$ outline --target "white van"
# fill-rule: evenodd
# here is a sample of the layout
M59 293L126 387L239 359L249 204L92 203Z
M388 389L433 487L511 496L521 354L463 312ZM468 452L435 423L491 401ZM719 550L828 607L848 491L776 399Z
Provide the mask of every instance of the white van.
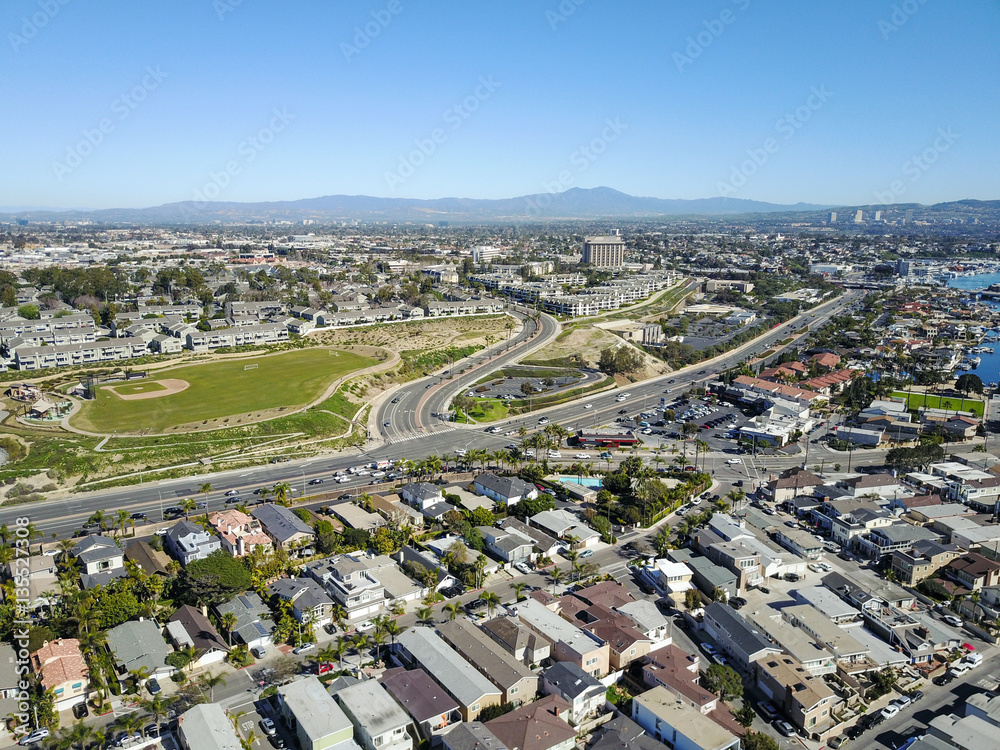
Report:
M965 657L963 661L971 667L977 667L981 665L983 661L983 657L981 653L977 652L972 652Z
M547 454L548 458L553 459L561 459L562 455L560 451L556 450L549 450Z

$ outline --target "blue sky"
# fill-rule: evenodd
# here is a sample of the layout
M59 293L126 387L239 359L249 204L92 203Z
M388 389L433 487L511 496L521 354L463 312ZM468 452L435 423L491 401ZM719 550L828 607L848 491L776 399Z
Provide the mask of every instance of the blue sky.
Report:
M340 193L422 198L452 196L490 199L604 184L631 194L668 198L735 197L786 203L853 204L1000 198L1000 43L1000 1L948 3L938 0L805 2L750 0L695 2L576 0L501 3L411 0L339 3L320 0L7 0L0 11L0 95L7 111L0 121L0 206L139 207L201 197L238 201L285 200Z

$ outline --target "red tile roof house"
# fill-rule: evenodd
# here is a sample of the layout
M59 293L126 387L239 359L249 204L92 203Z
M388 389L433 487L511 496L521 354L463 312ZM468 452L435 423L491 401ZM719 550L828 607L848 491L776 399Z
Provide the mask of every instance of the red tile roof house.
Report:
M237 510L227 510L215 513L208 519L211 526L216 529L222 541L222 546L234 557L242 557L248 555L257 547L273 548L272 541L263 530L259 521Z
M31 655L30 659L34 673L41 676L41 682L45 689L52 689L55 695L55 707L57 711L63 711L86 701L88 692L89 670L80 648L78 639L59 639L54 641L44 643L43 647Z
M839 364L841 359L838 355L827 352L814 354L810 359L813 363L814 361L818 367L828 371L836 368Z

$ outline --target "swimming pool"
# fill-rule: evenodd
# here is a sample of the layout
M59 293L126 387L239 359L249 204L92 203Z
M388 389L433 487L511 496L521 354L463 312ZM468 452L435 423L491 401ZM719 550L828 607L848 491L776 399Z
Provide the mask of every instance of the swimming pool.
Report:
M588 488L601 489L602 487L602 477L567 475L561 475L556 478L561 483L572 483L588 487Z

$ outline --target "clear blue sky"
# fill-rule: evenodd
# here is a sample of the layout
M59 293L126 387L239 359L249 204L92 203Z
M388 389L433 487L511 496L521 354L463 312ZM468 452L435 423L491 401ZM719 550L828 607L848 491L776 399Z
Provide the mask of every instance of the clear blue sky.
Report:
M284 200L339 193L424 198L448 196L498 198L572 187L609 186L631 194L679 199L728 195L784 203L876 203L876 193L899 202L1000 198L1000 1L844 0L819 3L788 0L719 0L704 2L539 0L535 2L255 0L7 0L0 11L1 101L0 206L140 207L204 196L237 201ZM349 48L366 25L374 34L363 48ZM413 153L417 141L429 139L434 153ZM928 162L910 160L928 150ZM266 143L246 141L261 132Z

